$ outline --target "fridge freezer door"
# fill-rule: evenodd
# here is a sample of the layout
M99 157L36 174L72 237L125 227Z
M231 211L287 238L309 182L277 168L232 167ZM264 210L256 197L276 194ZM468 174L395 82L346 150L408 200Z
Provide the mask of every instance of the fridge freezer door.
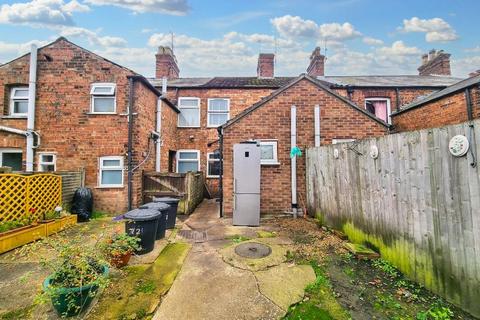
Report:
M247 194L235 194L234 197L233 225L244 226L259 226L260 222L260 194Z

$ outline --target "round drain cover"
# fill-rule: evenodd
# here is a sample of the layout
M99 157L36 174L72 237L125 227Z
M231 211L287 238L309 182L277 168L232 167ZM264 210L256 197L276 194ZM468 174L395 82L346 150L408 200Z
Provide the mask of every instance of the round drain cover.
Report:
M256 259L262 258L267 256L271 254L271 248L268 246L260 243L252 242L247 242L236 246L235 251L236 254L242 257Z

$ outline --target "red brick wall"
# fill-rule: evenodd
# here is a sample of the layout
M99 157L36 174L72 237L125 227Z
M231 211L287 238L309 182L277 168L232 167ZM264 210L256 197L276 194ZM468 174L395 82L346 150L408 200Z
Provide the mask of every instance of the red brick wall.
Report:
M468 120L466 103L464 90L440 99L399 114L392 117L395 132L410 131L444 126L446 125L457 124ZM480 118L480 91L478 87L474 87L471 91L474 118Z
M169 91L169 97L176 101L180 97L195 97L200 98L200 128L178 128L175 133L176 145L174 150L187 149L194 149L200 151L200 170L206 173L207 169L207 153L219 149L217 128L211 128L207 127L207 110L209 98L230 98L230 118L234 117L242 111L269 94L274 90L270 89L180 89L177 91L173 90ZM214 196L218 196L218 188L219 178L205 178L210 191ZM168 155L163 157L162 163L168 160ZM175 115L175 127L177 124L177 115ZM166 164L162 169L167 168ZM207 144L212 143L210 147Z
M128 105L128 77L132 72L105 60L66 41L60 40L47 47L40 50L38 56L38 69L36 111L36 129L41 137L41 146L36 152L48 151L57 153L57 170L76 170L84 167L86 171L86 186L93 189L95 209L117 213L125 210L127 206L127 175L125 171L123 188L98 188L98 158L102 156L124 156L125 166L127 162L128 123L126 114ZM116 114L104 115L90 114L90 85L95 82L116 82ZM8 64L0 67L0 96L8 97L0 101L0 110L4 110L9 94L4 90L9 84L28 83L29 54ZM136 130L140 145L135 160L140 160L140 150L144 150L145 143L143 130L147 131L154 127L151 123L156 103L153 98L153 94L138 93L136 104L141 111L136 119L146 127ZM16 120L1 118L0 125L26 129L26 119ZM20 139L16 138L1 139L2 147L18 145ZM147 90L142 86L138 87L138 92ZM19 144L24 148L24 141ZM34 161L38 161L37 154ZM138 189L134 192L138 195Z
M162 125L161 132L162 141L161 152L161 172L168 172L169 160L169 151L173 151L177 150L177 137L178 139L177 125L178 113L177 113L165 103L162 103L162 108L161 115L162 113L161 127Z
M240 120L225 129L224 136L224 211L226 215L232 215L233 185L233 144L249 139L278 139L278 159L280 165L261 166L261 213L282 213L291 209L290 143L290 109L292 104L297 107L297 144L304 152L306 148L314 145L314 106L318 104L321 109L321 144L328 144L335 138L349 138L358 139L383 135L387 132L385 127L337 98L304 79ZM298 201L299 206L304 206L305 196L305 156L297 159L297 183L299 196Z

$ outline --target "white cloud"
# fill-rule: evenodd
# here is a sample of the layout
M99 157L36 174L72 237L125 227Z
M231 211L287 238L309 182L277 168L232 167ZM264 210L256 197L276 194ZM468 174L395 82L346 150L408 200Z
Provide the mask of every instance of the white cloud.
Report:
M96 45L104 47L124 47L127 45L127 41L124 39L119 37L105 36L101 36L96 32L84 28L78 27L65 27L60 29L59 34L65 37L84 38L88 40L91 45Z
M403 41L396 41L389 47L382 47L375 50L382 55L389 56L403 57L406 56L415 56L420 57L421 51L419 48L415 47L409 47L404 44Z
M67 26L73 25L72 14L75 12L84 12L89 10L88 6L79 3L75 0L66 3L62 0L32 0L31 2L21 3L5 4L0 7L0 23L9 24L23 24L37 27L46 26L56 26L60 25Z
M305 20L298 16L285 15L285 16L273 18L271 21L272 25L274 26L281 36L288 38L294 38L298 37L307 38L316 38L318 35L318 25L314 21L310 20Z
M475 46L477 47L469 48L468 48L463 51L470 53L480 53L480 46Z
M38 47L43 46L51 41L44 41L34 40L23 43L9 43L0 41L0 65L26 53L28 53L32 44L36 44Z
M94 5L102 6L107 5L112 6L116 6L131 10L132 11L137 13L154 12L173 15L185 15L189 12L190 8L186 0L86 0L87 3Z
M440 18L425 19L421 19L417 17L412 18L403 20L403 26L398 29L405 32L416 32L425 33L425 38L427 42L444 42L453 41L459 38L456 32L447 22Z
M365 44L373 46L377 46L385 44L384 43L382 40L370 37L364 37L362 40Z
M341 41L356 38L362 35L361 33L354 29L354 27L349 23L347 22L342 24L337 23L333 23L323 24L319 26L319 36L323 39L331 39Z
M459 59L452 59L451 61L452 75L460 77L466 77L470 73L480 69L480 56L469 56L471 57L467 57Z

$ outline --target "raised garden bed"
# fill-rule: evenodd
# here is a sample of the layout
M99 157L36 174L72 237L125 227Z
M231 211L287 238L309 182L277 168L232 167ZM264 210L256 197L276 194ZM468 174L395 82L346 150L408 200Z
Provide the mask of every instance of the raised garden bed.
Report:
M44 237L49 236L60 231L67 226L74 225L77 221L77 215L70 215L65 217L42 223L35 225L26 226L0 233L0 254L14 249Z

